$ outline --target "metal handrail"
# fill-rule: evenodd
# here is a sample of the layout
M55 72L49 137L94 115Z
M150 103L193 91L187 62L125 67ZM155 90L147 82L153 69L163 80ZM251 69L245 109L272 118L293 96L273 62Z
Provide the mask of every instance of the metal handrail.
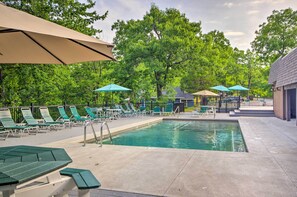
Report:
M178 114L180 114L180 111L179 106L177 106L174 112L174 114L176 114L178 110Z
M96 142L96 144L98 144L98 140L96 135L95 130L93 126L93 123L95 122L88 120L87 119L84 123L84 142L83 146L86 146L86 134L87 126L89 126L90 125L92 129L93 134Z
M112 144L112 136L108 125L106 121L105 121L101 123L100 136L100 147L102 147L103 143L103 126L106 125L107 130L109 134L109 137Z
M97 145L98 143L98 141L95 130L93 126L93 121L88 120L84 122L84 142L83 146L86 146L86 131L88 126L90 125L92 129L93 134ZM101 123L100 134L100 147L102 147L103 143L103 129L104 125L105 125L109 134L109 137L112 144L112 136L108 125L106 121Z

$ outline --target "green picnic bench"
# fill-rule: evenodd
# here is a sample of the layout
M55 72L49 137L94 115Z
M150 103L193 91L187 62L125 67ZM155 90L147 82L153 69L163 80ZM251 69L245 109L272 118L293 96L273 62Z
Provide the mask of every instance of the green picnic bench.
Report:
M78 188L79 189L91 189L100 187L101 185L100 183L96 178L89 170L81 169L70 168L66 168L62 170L61 169L60 174L63 175L72 177Z
M58 148L52 148L28 146L12 146L8 147L4 147L0 148L0 190L3 194L3 197L16 196L28 197L33 196L52 196L66 194L72 189L76 187L79 189L79 195L88 196L89 194L89 189L97 188L101 186L99 182L89 170L69 168L61 169L71 163L72 161L64 149ZM81 194L80 190L84 190Z

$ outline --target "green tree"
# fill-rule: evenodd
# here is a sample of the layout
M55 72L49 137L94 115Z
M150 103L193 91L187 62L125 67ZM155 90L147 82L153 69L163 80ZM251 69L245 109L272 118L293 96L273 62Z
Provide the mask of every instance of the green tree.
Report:
M202 48L199 53L196 54L197 58L195 60L189 67L188 65L187 74L181 79L181 88L188 92L195 92L200 90L207 89L212 86L221 84L224 85L228 85L228 77L231 76L232 78L234 70L231 64L235 64L235 60L233 56L234 52L233 48L231 47L228 39L226 39L223 33L215 30L208 33L202 36L203 44Z
M117 21L111 28L116 31L116 36L114 40L117 58L121 61L122 69L115 71L123 73L121 75L128 81L132 81L136 79L137 83L141 81L141 79L137 78L137 67L141 65L146 76L148 75L155 87L158 98L162 96L162 90L164 90L168 84L172 83L176 77L180 76L184 73L184 69L195 57L200 48L201 41L197 35L201 35L201 30L200 23L191 22L186 17L186 16L175 9L167 9L164 11L160 10L157 6L152 5L150 11L144 16L142 20ZM142 78L147 80L147 77Z
M297 11L295 11L290 8L278 11L274 10L271 15L267 18L267 22L265 22L259 26L259 30L256 31L256 38L252 43L252 47L258 54L261 58L269 64L273 63L278 57L286 55L292 48L296 47L297 43Z
M93 91L96 89L106 85L109 83L109 62L88 62L90 63L85 63L80 65L72 66L71 76L73 80L73 82L77 86L73 86L72 91L71 89L73 96L71 97L67 97L65 101L69 103L87 103L85 102L102 103L104 98L100 98L98 93Z

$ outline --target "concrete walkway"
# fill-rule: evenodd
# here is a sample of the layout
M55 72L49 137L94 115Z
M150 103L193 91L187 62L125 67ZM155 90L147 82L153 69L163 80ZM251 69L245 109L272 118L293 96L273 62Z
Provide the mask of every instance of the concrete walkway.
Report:
M178 149L137 147L109 145L105 145L101 148L96 144L88 144L84 148L80 142L84 138L81 136L83 129L78 127L45 134L40 134L17 139L10 138L6 141L0 142L2 146L21 144L39 145L65 148L74 161L68 166L90 169L102 183L101 191L96 189L92 195L97 196L103 192L104 196L138 196L138 194L144 194L160 196L237 196L278 196L297 196L297 128L294 121L288 122L272 117L265 118L241 117L231 119L238 119L249 151L248 153ZM141 118L127 118L114 121L109 124L113 133L133 125L133 127L153 121L159 121L160 118L148 117ZM216 119L230 119L227 114L217 114ZM184 118L194 118L185 114ZM89 139L91 134L89 130Z

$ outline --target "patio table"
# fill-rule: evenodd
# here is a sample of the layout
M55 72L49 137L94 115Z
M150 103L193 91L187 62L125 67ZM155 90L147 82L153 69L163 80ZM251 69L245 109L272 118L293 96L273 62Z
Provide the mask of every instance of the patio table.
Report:
M114 120L118 119L121 112L121 109L106 109L107 115L112 117L113 121Z
M22 187L32 184L39 178L43 178L46 179L44 186L47 183L51 183L51 188L55 187L54 182L59 186L59 182L61 179L59 172L60 169L68 165L72 161L64 149L58 148L52 148L29 146L20 146L0 147L0 191L2 191L4 197L9 196L14 196L19 193L20 196L32 196L32 194L27 191L20 193ZM32 193L39 196L43 196L48 193L43 194L42 192L49 192L49 190L44 191L42 190L37 190L37 193ZM66 177L68 178L63 180L66 181L71 178ZM39 184L41 181L39 179Z

